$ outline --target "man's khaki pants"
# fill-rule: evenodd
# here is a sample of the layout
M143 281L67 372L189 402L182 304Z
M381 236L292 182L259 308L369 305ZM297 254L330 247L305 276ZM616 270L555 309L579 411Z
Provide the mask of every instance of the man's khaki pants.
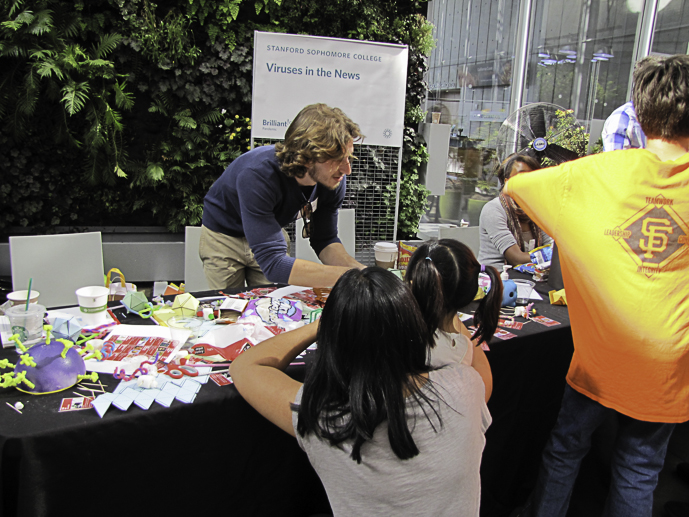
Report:
M219 233L202 226L199 249L199 255L203 263L204 272L210 288L219 290L229 288L243 288L245 284L249 287L271 283L265 276L257 263L245 237L234 237ZM283 234L289 247L289 238L283 229Z

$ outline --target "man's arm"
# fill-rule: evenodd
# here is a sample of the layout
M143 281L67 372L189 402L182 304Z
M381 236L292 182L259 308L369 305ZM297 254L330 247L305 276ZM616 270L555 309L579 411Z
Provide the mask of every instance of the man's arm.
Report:
M363 269L365 266L347 253L343 245L339 242L334 242L324 248L319 255L319 259L325 264L331 266L341 266L349 268L356 268Z
M300 259L295 260L290 274L288 283L292 285L298 285L312 287L331 287L336 283L340 276L353 267L364 268L365 266L357 262L345 252L345 254L354 264L349 266L331 265L320 264L306 260Z

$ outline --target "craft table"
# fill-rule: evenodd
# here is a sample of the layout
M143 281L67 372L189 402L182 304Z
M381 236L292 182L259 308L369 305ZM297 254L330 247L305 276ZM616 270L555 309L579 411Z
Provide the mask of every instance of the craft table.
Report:
M536 283L536 291L543 297L543 301L534 303L538 313L560 323L556 326L546 327L533 321L525 324L522 330L507 329L518 337L503 341L493 337L487 355L493 375L493 390L488 405L493 421L486 433L486 442L481 465L481 517L507 517L514 508L524 502L534 486L543 448L558 414L565 385L565 378L573 352L572 334L567 306L549 305L547 292L553 289L546 283ZM510 278L531 279L526 275L510 270Z
M325 491L296 440L262 418L240 397L233 386L219 387L209 380L191 405L175 401L168 409L154 403L147 412L133 405L125 413L111 407L101 420L94 410L58 413L61 398L73 396L70 390L52 395L32 396L10 389L0 389L0 516L39 516L94 513L100 516L120 516L138 507L141 513L180 515L210 514L253 515L311 515L330 512ZM493 371L494 387L489 406L494 422L488 430L482 465L482 515L500 515L521 501L533 484L541 450L556 417L564 387L564 378L572 352L571 332L566 307L551 306L545 301L535 304L540 313L562 324L551 328L530 321L522 330L510 330L518 336L505 342L494 338L487 353ZM307 355L306 366L291 366L287 373L301 381L310 362ZM110 392L119 381L104 373L100 377ZM26 405L21 416L5 404L19 401ZM141 324L143 320L130 316L124 322ZM8 348L0 353L0 358L12 356ZM547 293L548 285L538 285L538 292ZM216 294L204 291L198 297Z
M33 396L11 389L0 389L0 516L98 515L120 517L127 514L174 515L313 515L330 509L324 489L296 440L266 421L243 400L232 385L220 387L211 380L203 386L192 405L174 401L169 409L154 403L147 412L133 405L125 413L112 406L101 419L93 409L58 413L61 399L74 396L71 389L51 395ZM119 381L102 373L99 378L112 391ZM288 368L290 375L303 381L304 366ZM20 415L6 405L18 401L25 405ZM135 324L146 323L131 314L124 322ZM0 350L0 358L16 357L15 352ZM217 293L198 293L207 296Z

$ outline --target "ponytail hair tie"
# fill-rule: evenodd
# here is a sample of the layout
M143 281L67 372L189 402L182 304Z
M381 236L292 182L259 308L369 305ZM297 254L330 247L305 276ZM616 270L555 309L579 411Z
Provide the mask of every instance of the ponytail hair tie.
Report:
M432 263L432 259L428 256L426 256L425 259L431 261Z
M480 270L481 272L485 272L485 265L481 264Z

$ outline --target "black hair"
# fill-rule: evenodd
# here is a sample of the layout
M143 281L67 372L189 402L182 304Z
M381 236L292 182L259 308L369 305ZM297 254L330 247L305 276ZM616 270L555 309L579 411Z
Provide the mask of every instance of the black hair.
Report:
M419 305L431 336L451 316L471 302L478 292L478 281L481 266L470 249L464 244L452 239L443 239L423 244L417 249L409 260L405 280L410 283L412 292ZM502 283L496 268L486 265L485 272L491 279L491 288L487 295L480 301L474 315L475 331L471 339L478 338L478 343L490 341L497 327L503 292Z
M674 55L666 57L649 56L639 61L635 66L633 74L633 99L634 109L640 124L647 137L652 138L660 138L671 141L681 137L689 137L689 55Z
M419 453L408 426L405 410L405 398L411 396L420 404L428 404L437 415L430 399L420 388L426 380L420 375L428 370L426 358L431 345L425 323L414 298L406 285L395 275L381 268L370 267L363 270L353 269L344 274L333 287L323 310L317 338L318 346L315 362L305 378L301 402L298 408L297 432L302 436L313 433L335 445L347 440L353 440L351 457L360 464L362 444L371 439L377 426L387 420L389 442L395 455L401 459L411 458Z

